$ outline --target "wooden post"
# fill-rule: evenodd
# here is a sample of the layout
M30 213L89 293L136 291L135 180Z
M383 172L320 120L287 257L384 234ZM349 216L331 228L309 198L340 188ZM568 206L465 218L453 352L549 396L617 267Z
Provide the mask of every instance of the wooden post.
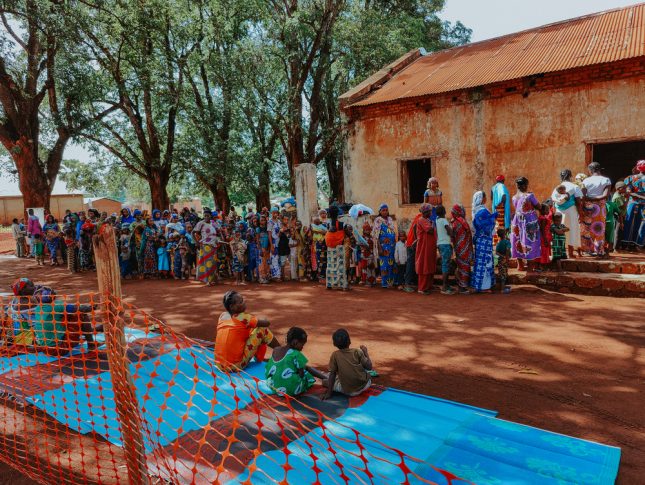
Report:
M113 388L115 405L121 427L123 447L124 447L130 485L148 485L147 463L138 404L126 354L125 326L120 314L122 307L120 303L121 297L121 279L116 240L114 230L109 224L103 224L98 233L93 238L93 245L98 281L99 291L104 299L105 318L104 331L106 339L108 361Z

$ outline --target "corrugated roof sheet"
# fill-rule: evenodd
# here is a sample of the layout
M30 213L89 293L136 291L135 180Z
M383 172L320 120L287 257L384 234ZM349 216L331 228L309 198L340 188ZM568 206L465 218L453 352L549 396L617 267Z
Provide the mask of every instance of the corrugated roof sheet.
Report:
M362 106L464 89L545 73L622 60L645 55L645 2L636 5L577 18L438 52L421 57L395 75L381 87L357 102L350 102L351 106Z

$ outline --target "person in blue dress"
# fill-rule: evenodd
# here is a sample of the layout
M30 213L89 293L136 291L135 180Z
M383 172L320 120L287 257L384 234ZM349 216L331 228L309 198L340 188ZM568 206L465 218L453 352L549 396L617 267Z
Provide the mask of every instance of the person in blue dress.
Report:
M379 214L374 221L372 236L374 243L374 252L378 254L381 277L381 283L383 288L396 288L395 283L395 263L394 259L395 247L398 236L398 228L396 223L393 218L389 215L389 209L386 204L382 204L379 208Z
M159 239L159 246L157 249L157 259L159 276L163 279L168 278L170 270L170 256L166 240L162 235Z
M486 206L486 195L483 191L479 191L474 194L472 203L473 223L475 231L473 239L475 256L475 262L471 280L471 284L476 292L490 291L495 284L493 250L493 233L496 224L497 212L491 213Z

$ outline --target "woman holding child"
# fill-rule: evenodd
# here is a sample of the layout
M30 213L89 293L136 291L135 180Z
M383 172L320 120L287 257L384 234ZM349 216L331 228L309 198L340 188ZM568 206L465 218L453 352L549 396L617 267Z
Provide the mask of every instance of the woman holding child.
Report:
M555 202L556 213L562 214L562 223L571 229L566 235L569 257L574 258L574 251L579 251L581 244L578 206L580 206L583 196L582 192L579 186L571 181L573 176L571 170L565 169L560 172L561 183L554 189L551 198Z

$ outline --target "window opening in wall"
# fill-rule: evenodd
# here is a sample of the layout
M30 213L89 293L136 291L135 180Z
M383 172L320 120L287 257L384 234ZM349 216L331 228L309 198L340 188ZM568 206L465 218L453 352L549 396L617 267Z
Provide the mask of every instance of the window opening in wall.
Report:
M609 143L597 143L592 145L592 160L599 163L602 166L604 175L610 178L614 184L630 175L637 161L645 158L645 140L633 141Z
M412 204L423 203L423 195L426 189L427 181L431 176L431 158L420 158L416 159L401 160L400 164L401 176L401 204Z

